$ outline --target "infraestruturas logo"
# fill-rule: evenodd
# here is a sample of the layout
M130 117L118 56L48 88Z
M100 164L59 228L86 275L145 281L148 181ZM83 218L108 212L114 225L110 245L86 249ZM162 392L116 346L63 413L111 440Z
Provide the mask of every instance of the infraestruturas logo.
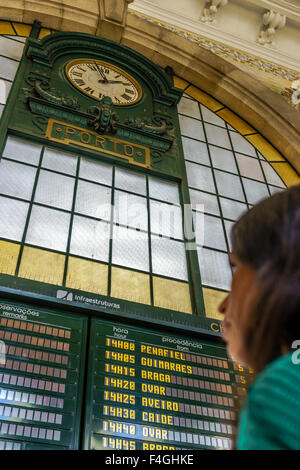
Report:
M95 305L100 306L106 308L111 308L119 310L121 305L114 302L107 302L109 301L98 299L100 298L87 297L83 295L74 294L73 292L69 292L65 290L57 290L56 297L58 299L67 301L72 302L77 302Z
M73 293L63 290L58 290L57 293L56 297L59 299L64 300L73 301Z

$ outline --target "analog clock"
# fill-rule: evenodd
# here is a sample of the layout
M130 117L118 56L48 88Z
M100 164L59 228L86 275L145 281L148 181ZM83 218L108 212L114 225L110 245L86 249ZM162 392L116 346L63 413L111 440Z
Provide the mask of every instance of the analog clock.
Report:
M142 96L142 89L136 80L123 70L109 63L94 59L84 58L70 61L66 66L65 72L70 83L83 93L96 100L101 100L105 95L111 98L114 105L121 105L121 106L134 104L140 100Z

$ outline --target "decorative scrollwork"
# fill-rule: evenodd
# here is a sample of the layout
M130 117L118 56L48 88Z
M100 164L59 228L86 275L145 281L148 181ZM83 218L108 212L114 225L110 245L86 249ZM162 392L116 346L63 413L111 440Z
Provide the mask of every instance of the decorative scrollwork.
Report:
M162 156L160 152L153 150L151 152L151 164L152 166L156 166L158 164L162 161Z
M286 24L286 16L274 11L270 10L263 15L263 23L262 28L259 35L258 42L263 45L268 44L272 44L274 40L275 35L278 30L283 28Z
M290 88L285 88L283 92L281 93L295 109L300 110L300 79L293 81Z
M206 23L210 23L214 24L216 21L216 17L220 8L227 5L228 1L229 0L208 0L205 5L202 15L200 18L202 22Z
M69 107L78 110L80 106L77 98L60 96L60 93L54 88L50 88L47 80L35 80L34 85L34 89L38 96L44 99L49 102Z
M164 118L160 116L154 115L152 119L144 120L137 118L133 117L129 117L125 120L124 124L133 128L140 129L148 133L156 135L163 135L167 133L167 131L173 128L173 124L171 121Z
M33 117L32 122L41 132L43 134L44 134L47 126L48 120L49 119L44 116L43 116L38 115Z

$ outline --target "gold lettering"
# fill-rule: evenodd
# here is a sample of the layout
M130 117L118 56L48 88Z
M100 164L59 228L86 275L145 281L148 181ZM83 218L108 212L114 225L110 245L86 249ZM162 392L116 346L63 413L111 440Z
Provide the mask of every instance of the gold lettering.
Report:
M104 138L100 136L96 136L95 142L95 146L97 147L99 143L100 148L104 149L102 148L104 148L103 144L105 143L105 139Z
M90 144L91 140L91 135L89 133L85 132L81 132L80 131L79 136L81 142L86 144ZM87 136L87 140L85 140L84 136Z
M70 127L66 127L65 129L65 133L64 137L65 139L68 135L72 135L76 134L76 130L75 129Z
M153 408L170 410L171 411L178 411L179 407L178 403L169 401L162 400L151 398L146 397L142 397L142 406Z
M210 327L214 332L220 332L220 325L216 323L212 323L211 322Z
M93 147L95 150L103 152L109 155L115 155L121 158L128 160L133 164L144 167L149 168L151 167L150 156L150 149L147 147L122 140L115 139L104 135L100 136L96 132L60 121L49 118L45 135L48 139L60 142L68 141L72 140L74 144L85 147ZM134 155L143 156L143 162L134 161Z
M114 140L113 142L111 139L111 141L113 144L113 151L114 153L118 153L117 146L119 142L118 142Z
M142 383L142 390L143 392L147 392L155 394L157 394L165 396L165 387L160 387L162 386L148 384Z
M149 412L143 412L142 415L142 420L147 422L159 424L167 424L171 426L173 426L173 417L170 415L161 414Z
M133 146L124 144L123 149L125 155L131 157L134 155L134 148Z
M155 428L146 426L142 428L143 436L145 437L149 437L157 439L162 439L166 440L168 438L168 434L167 431L159 428Z

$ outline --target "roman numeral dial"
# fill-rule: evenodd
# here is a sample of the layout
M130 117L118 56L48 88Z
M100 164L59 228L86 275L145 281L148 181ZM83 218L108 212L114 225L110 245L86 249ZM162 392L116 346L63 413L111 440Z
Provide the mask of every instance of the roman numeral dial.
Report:
M67 77L71 84L83 93L93 99L100 100L105 96L110 96L114 105L123 106L130 105L138 102L142 96L142 89L136 80L123 70L112 64L94 59L82 59L71 60L66 66L65 71Z

